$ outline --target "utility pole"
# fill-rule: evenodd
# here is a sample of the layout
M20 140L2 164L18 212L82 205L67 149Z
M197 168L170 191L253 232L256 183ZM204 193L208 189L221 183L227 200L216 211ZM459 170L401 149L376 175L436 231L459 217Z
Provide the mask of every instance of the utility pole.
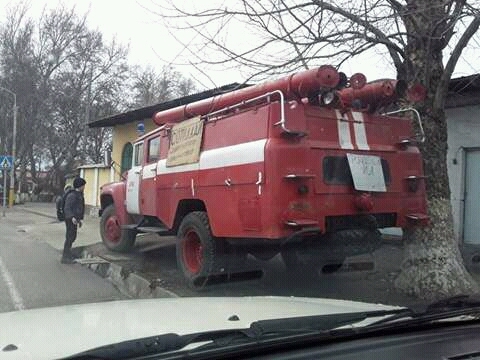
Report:
M17 120L17 109L16 94L8 89L0 86L0 90L1 89L7 92L12 95L14 99L13 110L13 128L12 151L11 155L12 157L12 164L10 178L9 204L9 207L13 207L15 192L14 194L15 184L14 185L15 177L15 170L16 142ZM4 188L4 193L6 190Z

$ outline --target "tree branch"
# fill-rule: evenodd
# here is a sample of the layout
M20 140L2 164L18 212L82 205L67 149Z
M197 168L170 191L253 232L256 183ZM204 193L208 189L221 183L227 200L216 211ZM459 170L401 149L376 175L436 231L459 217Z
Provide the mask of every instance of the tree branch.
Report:
M372 33L378 38L379 42L386 46L394 64L397 69L401 69L403 64L401 57L405 57L404 51L395 44L389 40L385 34L379 29L374 26L370 23L355 15L341 8L326 2L319 0L313 0L313 2L323 9L325 9L338 14L351 21L356 24L361 26Z
M469 41L477 31L480 25L480 14L473 18L473 19L458 41L453 50L446 65L441 79L435 95L434 104L434 109L439 109L443 108L446 100L446 96L448 91L448 85L456 65L461 55L463 50L467 45Z

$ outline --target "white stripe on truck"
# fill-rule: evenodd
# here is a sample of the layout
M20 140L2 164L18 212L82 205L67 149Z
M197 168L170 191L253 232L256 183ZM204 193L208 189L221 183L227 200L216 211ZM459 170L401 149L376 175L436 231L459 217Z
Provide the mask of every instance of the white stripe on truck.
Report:
M352 116L354 121L354 131L356 144L359 150L370 150L368 143L366 134L366 130L364 120L363 113L359 112L352 112Z
M199 161L198 163L183 165L168 167L166 165L166 159L160 160L157 164L157 174L165 174L201 170L218 168L255 163L264 161L264 156L265 146L267 139L262 139L254 141L230 146L229 146L208 150L201 152Z
M352 149L354 148L351 140L350 129L350 123L344 119L342 115L339 110L335 110L337 119L337 124L339 140L339 144L342 149Z

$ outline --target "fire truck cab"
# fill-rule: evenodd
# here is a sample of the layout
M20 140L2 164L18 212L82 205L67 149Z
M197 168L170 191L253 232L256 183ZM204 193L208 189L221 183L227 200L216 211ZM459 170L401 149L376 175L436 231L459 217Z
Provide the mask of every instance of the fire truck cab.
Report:
M287 268L297 270L333 264L338 268L346 257L375 250L380 244L379 228L420 226L427 221L425 186L421 156L416 144L423 135L415 134L407 109L388 114L381 114L379 110L390 106L404 89L399 81L385 80L367 84L363 75L357 74L348 79L331 66L324 66L275 81L238 90L155 114L154 120L158 128L135 141L132 167L121 182L104 185L101 190L101 233L103 241L110 250L127 251L132 248L137 234L146 232L176 237L177 263L190 285L198 286L216 274L235 271L250 254L265 261L280 252ZM422 130L419 116L417 129Z

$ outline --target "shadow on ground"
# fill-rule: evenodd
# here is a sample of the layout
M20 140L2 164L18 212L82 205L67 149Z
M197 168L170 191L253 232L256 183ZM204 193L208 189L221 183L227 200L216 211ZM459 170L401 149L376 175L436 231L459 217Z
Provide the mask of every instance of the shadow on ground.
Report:
M238 276L242 281L232 281L224 283L218 283L194 290L187 285L177 268L174 242L174 238L163 240L155 236L147 235L138 238L134 249L131 253L123 254L108 251L103 244L99 243L85 247L88 253L94 256L99 256L122 267L122 271L126 274L133 272L148 280L151 287L159 286L180 296L278 296L321 297L379 303L399 305L405 305L415 303L415 299L396 292L393 285L393 281L397 275L402 255L402 250L400 246L386 244L372 254L347 259L346 264L338 271L332 274L314 273L309 274L288 272L285 267L279 255L268 261L261 261L249 256L243 270L245 274L257 275L260 273L262 277L245 280ZM364 264L362 271L355 264ZM77 251L84 249L80 247Z

